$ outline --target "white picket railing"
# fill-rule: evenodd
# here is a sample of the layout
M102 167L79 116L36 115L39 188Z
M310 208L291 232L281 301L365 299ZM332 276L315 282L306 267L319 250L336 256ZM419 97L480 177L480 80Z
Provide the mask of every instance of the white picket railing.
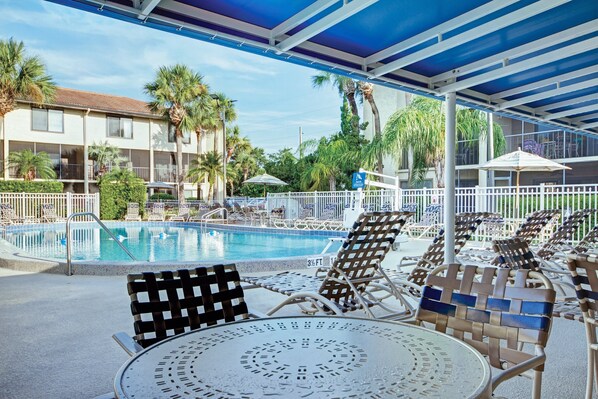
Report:
M564 217L580 209L598 209L598 185L549 185L542 184L535 186L520 186L518 210L516 207L516 187L484 187L456 188L455 212L496 212L508 221L519 221L534 210L551 209L561 209ZM358 191L338 191L328 192L269 193L267 199L267 210L284 206L287 218L296 218L303 207L314 207L313 217L319 217L327 205L333 204L336 208L337 217L341 219L344 208L354 208L358 202ZM417 204L415 220L419 221L427 205L444 203L444 189L400 189L395 201L395 190L364 190L363 208L370 210L399 209L408 204ZM598 223L597 216L592 215L585 226L593 226ZM441 211L440 222L442 223L443 215ZM575 240L580 238L578 233Z
M91 212L99 217L100 211L100 198L99 193L93 194L53 193L0 193L0 204L6 204L11 206L16 216L32 221L38 220L42 217L41 208L43 204L53 204L56 211L57 216L65 219L71 214L77 212Z

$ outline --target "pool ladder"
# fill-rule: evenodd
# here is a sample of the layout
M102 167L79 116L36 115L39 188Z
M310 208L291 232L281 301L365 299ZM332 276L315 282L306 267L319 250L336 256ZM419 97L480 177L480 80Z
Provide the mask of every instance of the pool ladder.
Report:
M91 216L98 224L127 254L132 260L137 261L133 254L129 251L107 227L94 213L90 212L83 212L79 213L74 213L68 216L66 223L66 242L67 264L66 275L71 277L72 273L71 250L71 236L70 223L73 218L83 216Z
M203 232L205 231L207 227L207 223L212 221L222 220L223 222L227 222L228 220L228 211L225 207L222 207L215 209L208 212L203 215L202 214L202 219L198 220L200 221L200 231ZM220 212L222 219L209 219Z

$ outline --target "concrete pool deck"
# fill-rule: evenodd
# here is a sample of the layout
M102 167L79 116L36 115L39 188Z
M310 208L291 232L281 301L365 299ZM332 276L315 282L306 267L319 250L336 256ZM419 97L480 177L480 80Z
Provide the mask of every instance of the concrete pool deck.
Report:
M4 399L37 398L91 398L111 391L114 377L120 366L129 358L111 337L114 332L123 331L132 334L132 317L129 310L129 301L125 276L94 276L76 275L68 277L61 274L29 273L0 268L0 397ZM543 380L543 398L582 398L585 390L585 366L586 362L585 333L582 323L555 318L547 351L548 358ZM246 290L246 300L251 308L264 312L283 299L282 295L262 289ZM512 398L529 398L531 394L531 381L524 378L517 378L503 384L496 392L497 396ZM384 262L385 267L394 267L402 256L422 254L429 241L411 241L402 245L400 252L390 252ZM287 307L277 315L300 315L296 307ZM354 312L354 316L363 316L362 312Z

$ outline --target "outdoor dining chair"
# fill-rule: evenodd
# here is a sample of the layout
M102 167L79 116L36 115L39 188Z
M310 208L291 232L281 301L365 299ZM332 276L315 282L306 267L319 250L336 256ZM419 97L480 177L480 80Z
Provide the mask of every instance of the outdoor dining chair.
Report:
M139 203L135 202L131 202L127 204L127 212L125 216L125 221L140 221L142 220L140 215L139 208Z
M150 208L149 210L148 221L164 221L165 219L165 204L163 203L152 203Z
M413 309L406 307L400 310L394 309L378 301L367 292L368 286L384 280L387 289L393 293L402 306L409 305L404 303L399 293L379 265L390 249L394 240L411 213L392 211L390 212L367 212L360 215L348 235L331 266L327 269L324 277L293 272L286 272L270 276L250 277L242 277L242 281L249 283L249 288L263 288L286 295L287 298L267 312L268 317L288 305L298 305L302 312L309 314L319 313L342 315L346 312L361 309L371 318L396 318L413 316ZM375 315L371 308L377 305L388 313L384 315Z
M175 215L170 216L168 220L171 221L180 221L185 222L189 220L190 212L190 205L187 203L182 203L178 205L177 214Z
M133 323L135 334L132 338L122 331L112 336L130 356L149 346L166 338L192 330L225 322L232 322L258 315L249 311L244 299L244 293L240 283L239 275L234 264L229 264L176 270L178 271L148 272L137 274L128 274L127 279L127 287L131 302L131 311L134 319Z
M570 255L568 259L568 266L578 299L578 305L582 316L580 321L584 323L586 332L587 354L587 366L586 389L585 399L591 399L592 397L594 382L598 382L598 348L597 331L598 321L597 317L598 303L598 255L579 254L575 255Z
M508 379L521 375L530 376L533 380L532 398L537 399L541 397L542 374L546 360L544 349L549 338L552 319L552 309L555 299L555 292L550 281L543 274L527 270L515 270L467 265L451 264L438 267L428 276L415 317L416 323L422 325L431 324L436 331L452 335L472 346L488 359L491 366L502 371L492 374L492 391ZM528 281L541 282L541 287L530 288ZM533 345L533 353L526 351L524 344Z

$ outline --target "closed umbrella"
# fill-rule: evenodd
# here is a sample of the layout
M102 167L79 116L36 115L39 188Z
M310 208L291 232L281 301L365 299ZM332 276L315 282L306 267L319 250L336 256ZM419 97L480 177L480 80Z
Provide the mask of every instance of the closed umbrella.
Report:
M480 169L486 170L505 171L511 171L516 172L516 202L515 209L518 210L519 206L519 178L520 172L531 171L545 171L570 170L571 168L553 161L528 152L523 151L519 148L518 150L501 156L494 159L481 166Z
M277 178L266 173L264 173L264 174L252 177L253 178L248 179L243 182L244 183L263 184L264 186L264 198L265 196L265 190L266 190L265 186L268 185L288 185L285 182Z

